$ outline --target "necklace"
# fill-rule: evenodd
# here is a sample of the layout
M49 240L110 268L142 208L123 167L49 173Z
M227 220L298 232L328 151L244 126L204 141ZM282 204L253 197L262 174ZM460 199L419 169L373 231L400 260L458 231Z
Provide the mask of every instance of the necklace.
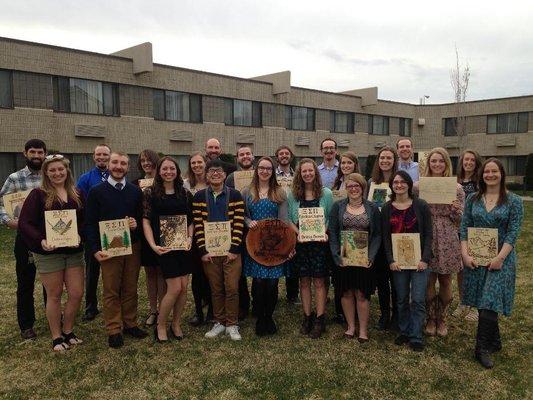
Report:
M484 197L485 203L489 204L493 204L494 203L498 200L499 196L498 194L496 197L489 198L485 193Z
M269 188L268 190L268 188L265 190L259 190L259 196L260 198L264 198L268 197Z

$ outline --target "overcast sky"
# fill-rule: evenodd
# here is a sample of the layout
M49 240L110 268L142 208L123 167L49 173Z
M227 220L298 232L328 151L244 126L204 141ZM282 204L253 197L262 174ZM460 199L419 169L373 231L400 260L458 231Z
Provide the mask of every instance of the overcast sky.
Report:
M104 53L109 53L147 41L153 42L154 62L247 78L285 70L291 70L292 85L335 92L378 85L378 98L415 103L424 95L428 95L427 104L454 101L450 81L450 70L455 64L455 45L458 49L462 65L470 65L471 73L468 100L533 94L533 1L414 1L335 1L331 0L313 1L222 1L187 0L163 1L112 0L74 1L23 0L18 2L2 0L0 19L0 36Z

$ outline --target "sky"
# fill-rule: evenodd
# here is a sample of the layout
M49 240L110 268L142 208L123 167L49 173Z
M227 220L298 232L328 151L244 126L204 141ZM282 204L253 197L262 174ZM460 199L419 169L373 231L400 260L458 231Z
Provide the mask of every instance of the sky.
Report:
M291 70L291 85L335 92L378 86L378 98L418 104L421 97L428 96L425 104L452 103L454 95L450 82L450 71L456 64L456 47L458 51L461 69L469 66L470 76L467 100L533 95L533 0L483 1L469 0L440 2L424 1L343 1L329 0L219 1L195 0L155 1L119 0L68 1L0 0L0 36L108 54L147 41L153 43L153 62L246 78L287 70Z

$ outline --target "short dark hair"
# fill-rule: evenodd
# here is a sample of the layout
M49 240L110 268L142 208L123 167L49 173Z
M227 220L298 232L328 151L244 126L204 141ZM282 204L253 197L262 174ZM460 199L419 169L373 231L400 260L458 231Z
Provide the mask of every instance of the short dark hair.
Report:
M335 150L337 147L337 142L332 138L328 138L330 137L323 139L320 145L320 149L321 151L323 147L323 143L326 141L330 141L334 142L335 146Z
M207 171L211 168L222 168L225 172L224 166L225 166L223 161L219 159L215 159L213 160L209 160L206 165L206 171Z
M406 137L401 137L397 140L396 145L397 150L398 148L399 142L404 140L408 140L410 143L412 147L413 143L411 139L412 138Z
M289 146L283 145L282 145L276 149L275 154L276 159L278 156L279 151L284 149L289 151L291 156L291 160L294 156L294 154L292 150Z
M389 186L391 190L391 201L395 201L396 199L396 195L393 189L393 181L396 176L401 176L408 186L408 194L409 198L413 199L413 181L411 177L406 171L402 170L397 170L391 177L389 182Z
M46 152L47 150L46 145L43 140L37 139L30 139L25 143L25 147L24 147L26 152L31 148L38 149L42 149Z

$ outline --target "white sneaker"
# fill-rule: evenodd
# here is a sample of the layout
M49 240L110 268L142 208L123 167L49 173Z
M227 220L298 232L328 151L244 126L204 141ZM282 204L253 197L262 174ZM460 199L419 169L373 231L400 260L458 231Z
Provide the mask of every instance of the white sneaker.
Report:
M213 326L210 331L206 332L205 337L208 338L215 338L226 330L225 326L217 322L213 325Z
M239 328L237 325L234 325L226 327L226 335L229 335L232 341L238 341L242 339L242 338L239 332Z

